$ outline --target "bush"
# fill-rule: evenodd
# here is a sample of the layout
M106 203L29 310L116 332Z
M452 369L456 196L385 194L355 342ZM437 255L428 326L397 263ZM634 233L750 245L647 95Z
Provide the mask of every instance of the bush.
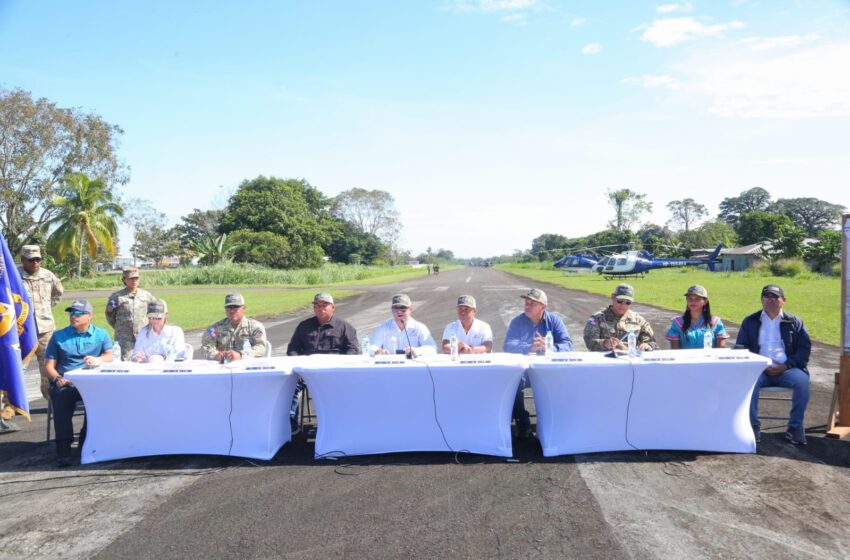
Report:
M806 264L801 259L781 259L769 264L768 269L773 275L781 277L791 277L810 276L810 271Z

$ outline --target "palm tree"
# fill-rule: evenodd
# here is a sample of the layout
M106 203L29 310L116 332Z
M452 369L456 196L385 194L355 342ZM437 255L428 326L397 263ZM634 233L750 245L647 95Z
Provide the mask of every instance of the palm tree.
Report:
M123 216L124 210L113 200L112 193L103 181L98 179L89 179L83 172L66 176L58 195L54 196L52 204L59 212L49 223L59 225L48 239L48 249L62 260L70 253L78 258L77 276L81 276L84 246L89 257L94 259L99 246L112 255L116 254L117 224L114 218Z

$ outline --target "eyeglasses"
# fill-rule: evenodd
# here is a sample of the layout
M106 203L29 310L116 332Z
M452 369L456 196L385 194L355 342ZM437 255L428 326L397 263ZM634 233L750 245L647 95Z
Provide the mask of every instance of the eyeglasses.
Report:
M70 316L80 316L88 314L86 311L78 310L74 310L69 312L68 312Z
M149 320L164 320L164 317L149 317Z
M34 262L32 263L38 262L42 262L42 258L38 257L34 257L36 258L29 258L24 260L27 260L29 262Z
M618 299L617 298L616 303L626 305L631 305L632 303L631 301L627 300Z
M780 296L777 295L773 293L768 293L766 294L762 294L762 298L765 299L775 300L779 299Z
M403 312L408 310L410 308L406 306L392 306L392 311L395 312Z

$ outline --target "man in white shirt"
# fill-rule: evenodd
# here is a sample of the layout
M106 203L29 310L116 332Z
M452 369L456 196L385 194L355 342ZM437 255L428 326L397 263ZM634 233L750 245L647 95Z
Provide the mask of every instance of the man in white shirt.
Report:
M412 318L413 307L410 298L405 294L398 294L393 296L391 306L393 317L378 327L370 339L370 346L375 354L404 354L410 357L426 354L436 354L436 344L427 326Z
M458 338L458 352L464 354L487 353L492 352L493 338L491 327L487 323L476 318L477 308L475 298L470 295L463 295L458 298L457 305L458 320L447 325L442 336L442 346L445 353L451 353L450 340L453 333Z
M811 342L802 320L782 309L786 301L782 288L774 283L763 287L761 294L762 310L749 315L743 320L737 336L736 346L744 346L752 352L771 358L772 362L762 373L756 382L751 400L750 418L756 441L760 442L760 422L758 418L758 402L760 388L768 386L778 386L792 389L792 404L786 437L794 445L805 445L804 416L809 398L809 378L807 366L811 351Z

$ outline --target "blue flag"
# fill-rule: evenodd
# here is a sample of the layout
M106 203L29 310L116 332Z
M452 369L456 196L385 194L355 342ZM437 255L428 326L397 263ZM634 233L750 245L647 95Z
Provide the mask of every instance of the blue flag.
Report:
M36 352L38 343L34 316L31 301L22 281L9 250L4 236L0 232L0 390L7 391L9 403L19 413L30 419L29 410L23 371L23 361L28 359Z

